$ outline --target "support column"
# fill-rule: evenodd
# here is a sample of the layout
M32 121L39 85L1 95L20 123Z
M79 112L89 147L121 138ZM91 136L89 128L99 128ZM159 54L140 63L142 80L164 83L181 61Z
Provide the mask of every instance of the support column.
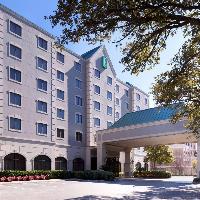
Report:
M106 157L106 148L105 144L101 144L101 143L97 145L97 169L100 169L102 165L106 164L105 163Z
M198 138L197 143L197 177L200 178L200 138Z
M91 150L88 146L86 149L86 160L85 169L87 170L91 170Z
M125 155L124 170L124 176L126 177L130 177L131 173L130 172L130 155L131 149L126 149L125 151Z

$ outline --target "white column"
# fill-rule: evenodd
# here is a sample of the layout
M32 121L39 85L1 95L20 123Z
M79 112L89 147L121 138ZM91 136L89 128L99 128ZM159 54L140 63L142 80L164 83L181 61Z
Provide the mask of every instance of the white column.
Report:
M86 149L86 160L85 169L87 170L91 170L91 150L88 146Z
M102 165L106 164L105 163L106 157L106 149L105 144L101 144L101 143L97 145L97 169L100 169Z
M130 177L130 153L131 149L126 149L125 152L125 156L124 171L124 176L126 177Z
M26 171L30 171L33 170L33 162L32 158L26 158Z
M198 138L197 143L197 177L200 178L200 138Z

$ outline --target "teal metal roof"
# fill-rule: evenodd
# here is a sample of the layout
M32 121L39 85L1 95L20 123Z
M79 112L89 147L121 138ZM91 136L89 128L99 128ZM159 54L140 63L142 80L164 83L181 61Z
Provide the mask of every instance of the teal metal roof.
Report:
M96 52L101 46L99 46L81 55L84 59L87 59L94 55Z
M147 123L164 120L170 119L173 114L175 113L175 109L171 108L161 107L154 107L156 108L152 108L144 110L128 113L126 114L111 126L110 128L118 128L127 126L136 125L140 124Z

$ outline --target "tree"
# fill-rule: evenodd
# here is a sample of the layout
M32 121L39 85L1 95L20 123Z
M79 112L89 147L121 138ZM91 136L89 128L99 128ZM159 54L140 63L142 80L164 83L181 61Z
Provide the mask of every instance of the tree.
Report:
M147 154L144 160L144 162L152 162L153 166L153 169L156 169L156 164L160 164L158 165L165 164L169 164L173 162L174 160L172 150L168 147L170 146L162 145L156 145L154 146L147 146L144 148L144 152L145 150Z
M64 28L62 34L58 39L58 43L63 45L69 42L77 42L82 39L92 43L99 41L101 42L105 40L111 41L113 32L119 34L119 39L114 41L117 45L122 45L125 40L126 44L122 48L123 57L121 61L127 70L136 75L145 70L150 69L159 63L161 53L166 47L167 38L175 36L180 28L185 38L185 42L174 57L171 63L172 69L160 75L156 78L156 82L153 88L153 92L156 103L165 106L176 105L176 111L171 122L176 122L183 117L187 117L187 122L186 127L191 130L198 136L200 128L200 55L200 5L198 0L113 0L109 0L105 1L101 0L58 0L57 9L54 14L46 18L50 19L52 26L60 25Z

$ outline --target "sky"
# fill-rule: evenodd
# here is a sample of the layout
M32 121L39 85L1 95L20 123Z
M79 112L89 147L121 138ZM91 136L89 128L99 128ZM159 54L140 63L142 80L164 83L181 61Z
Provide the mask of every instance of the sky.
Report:
M167 48L161 55L160 64L150 71L146 71L142 73L137 76L135 75L131 75L130 72L122 72L124 68L119 62L122 56L120 49L120 47L116 47L116 45L112 43L104 42L103 44L106 48L109 54L114 67L118 78L125 82L128 82L138 87L150 95L150 107L155 107L155 103L153 100L153 96L149 93L151 93L152 84L155 82L153 78L161 73L170 69L168 64L173 56L177 52L184 40L182 36L181 31L178 35L173 38L170 38L167 42ZM53 30L50 21L44 19L44 16L52 15L54 10L56 10L57 6L57 0L0 0L0 3L6 6L12 10L23 16L29 20L34 23L56 36L59 36L61 32L61 27L55 27ZM85 42L78 42L80 43L70 44L66 46L66 47L80 55L93 48L99 45L99 43L94 45L90 45Z

